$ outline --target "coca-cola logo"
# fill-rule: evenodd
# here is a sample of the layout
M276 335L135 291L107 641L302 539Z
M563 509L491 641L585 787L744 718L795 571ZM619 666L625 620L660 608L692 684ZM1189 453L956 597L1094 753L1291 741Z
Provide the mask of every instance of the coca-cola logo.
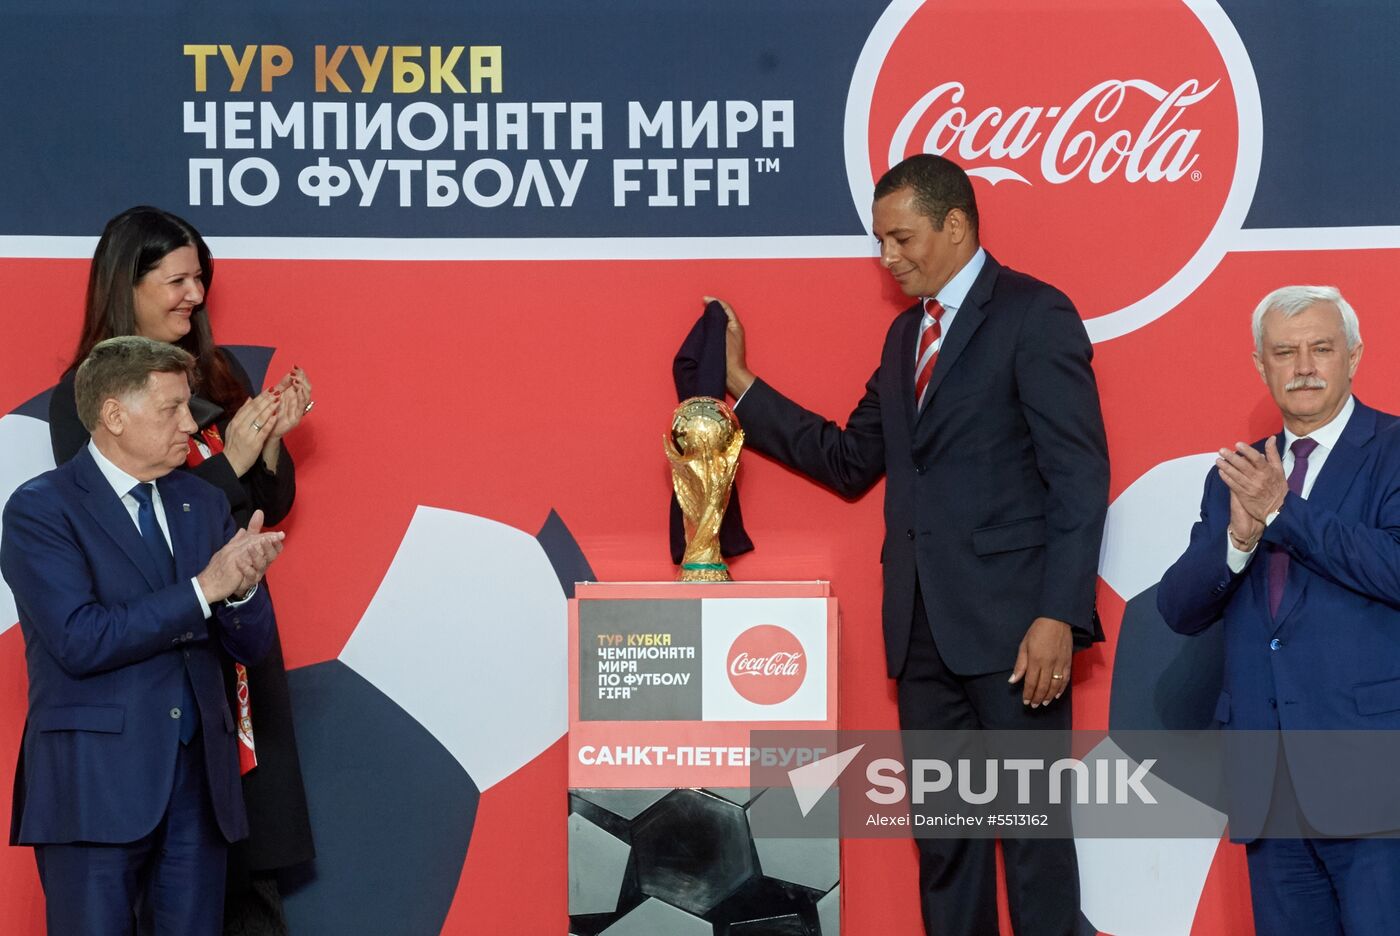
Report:
M1121 169L1127 182L1175 182L1186 176L1200 158L1194 147L1201 134L1200 127L1178 126L1187 109L1210 96L1219 80L1203 88L1197 79L1188 79L1170 91L1144 79L1102 81L1086 90L1067 106L1001 108L993 105L973 114L961 105L967 90L961 82L944 82L925 95L902 118L891 141L887 162L892 165L909 155L912 131L929 113L938 112L920 146L912 151L945 155L958 160L970 175L995 183L1010 180L1031 184L1031 180L1005 163L1036 153L1040 177L1051 184L1064 184L1084 175L1091 184L1102 184ZM1115 118L1135 92L1159 103L1137 131L1115 126Z
M751 702L763 705L775 705L792 697L801 686L806 676L808 660L801 642L787 629L776 625L764 624L750 628L739 635L730 647L727 657L728 674L730 682L738 693Z
M868 223L874 182L888 167L917 152L939 153L957 161L973 177L982 217L982 243L1004 263L1054 283L1072 297L1095 341L1126 334L1177 306L1210 274L1243 224L1257 176L1262 125L1253 71L1234 27L1213 0L1148 0L1118 5L1045 4L1039 0L1001 0L982 4L897 0L877 22L853 75L846 116L846 153L852 196Z

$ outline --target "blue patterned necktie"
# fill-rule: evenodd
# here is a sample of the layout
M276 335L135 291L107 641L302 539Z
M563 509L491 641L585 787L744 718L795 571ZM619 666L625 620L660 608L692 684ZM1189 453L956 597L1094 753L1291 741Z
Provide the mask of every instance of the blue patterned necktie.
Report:
M173 584L175 580L175 565L169 546L156 520L153 501L153 483L143 482L134 486L129 493L138 503L137 520L141 535L145 542L152 559L165 584Z

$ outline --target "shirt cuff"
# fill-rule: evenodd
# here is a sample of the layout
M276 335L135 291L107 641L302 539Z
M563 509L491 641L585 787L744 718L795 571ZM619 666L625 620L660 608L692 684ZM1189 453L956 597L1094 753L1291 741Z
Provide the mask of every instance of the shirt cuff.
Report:
M204 595L196 577L190 579L193 588L202 610L203 618L207 620L212 617L212 611Z
M247 592L246 595L236 599L231 597L225 600L225 604L230 607L237 607L242 605L251 600L257 593L260 584L255 584L252 589Z
M1241 574L1250 562L1257 548L1257 542L1254 548L1248 551L1239 550L1234 544L1227 531L1226 541L1227 551L1226 562L1232 573Z

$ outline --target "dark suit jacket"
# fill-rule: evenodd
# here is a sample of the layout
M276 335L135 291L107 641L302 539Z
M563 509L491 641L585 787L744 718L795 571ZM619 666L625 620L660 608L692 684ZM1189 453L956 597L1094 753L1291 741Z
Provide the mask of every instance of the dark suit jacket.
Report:
M287 867L310 860L315 852L293 723L289 689L279 634L274 630L272 645L264 659L247 669L259 765L244 778L244 795L249 821L249 835L230 856L230 865L241 874L244 867L259 870ZM263 509L267 527L281 522L291 509L296 494L295 465L284 444L275 475L266 471L260 458L241 479L222 453L186 470L218 488L224 494L236 525L245 528L254 510ZM49 416L50 435L56 463L64 464L86 445L90 436L77 417L73 383L74 371L65 372L50 397ZM230 352L222 351L235 376L250 394L254 391L249 376ZM236 712L235 686L231 663L225 670L229 707ZM213 422L223 434L232 415L224 412Z
M1010 670L1027 627L1040 615L1066 621L1087 641L1093 631L1095 580L1109 488L1106 442L1086 331L1070 300L1051 286L1000 265L989 254L939 350L925 408L915 412L913 369L921 305L900 313L888 332L880 363L844 428L794 404L761 380L754 383L736 409L749 444L852 498L886 476L883 621L889 675L903 671L912 618L916 576L941 656L955 673L970 675Z
M236 609L216 601L214 617L206 622L190 581L236 530L220 493L195 477L176 472L158 480L175 555L177 582L163 587L135 524L86 449L70 462L20 486L4 508L0 569L14 594L25 642L29 682L29 710L15 789L12 843L131 842L149 833L164 815L172 786L179 741L179 721L171 714L182 702L186 672L194 692L200 720L213 807L222 835L231 842L248 834L235 747L235 730L213 641L220 641L237 659L255 661L267 651L273 628L271 606L264 589Z
M1290 492L1244 573L1233 574L1225 561L1230 492L1213 468L1205 483L1200 520L1193 527L1188 548L1165 574L1158 590L1158 607L1168 625L1182 634L1196 634L1222 620L1225 631L1225 674L1215 716L1226 729L1251 729L1248 778L1236 774L1231 793L1232 836L1248 840L1268 807L1280 728L1292 779L1306 817L1321 831L1342 836L1400 829L1400 800L1394 796L1394 748L1384 735L1325 735L1338 730L1395 732L1400 726L1400 419L1358 403L1305 500ZM1292 559L1277 618L1268 609L1269 552L1285 548Z

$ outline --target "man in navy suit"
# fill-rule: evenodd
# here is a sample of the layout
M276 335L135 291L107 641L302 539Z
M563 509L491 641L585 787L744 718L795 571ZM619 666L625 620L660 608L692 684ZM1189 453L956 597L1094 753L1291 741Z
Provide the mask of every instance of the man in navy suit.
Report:
M1356 314L1334 287L1289 286L1267 295L1253 313L1254 363L1282 414L1283 431L1260 442L1222 450L1205 485L1200 521L1193 527L1188 548L1166 574L1158 590L1158 608L1173 630L1194 635L1222 620L1225 631L1225 673L1216 715L1225 729L1246 729L1237 745L1247 756L1232 757L1231 836L1246 843L1256 928L1259 934L1394 934L1400 898L1400 839L1370 835L1400 832L1400 797L1395 796L1396 775L1378 759L1394 764L1392 732L1400 728L1400 421L1355 400L1350 387L1363 351Z
M1087 333L1071 301L1057 289L1000 264L980 246L978 211L971 183L961 168L943 157L918 154L891 168L876 184L873 218L882 263L905 294L920 301L893 320L878 367L844 428L796 405L748 370L743 328L729 307L727 384L749 444L850 498L886 478L882 618L889 676L896 678L900 724L904 730L1007 729L1070 729L1071 652L1095 638L1094 593L1109 483L1106 443ZM941 936L997 933L994 841L920 838L920 890L925 928ZM1079 930L1079 892L1075 844L1064 839L1003 840L1012 923L1019 934L1069 936Z
M127 936L138 914L161 936L221 933L226 844L247 835L234 731L213 641L220 641L237 660L253 663L267 650L272 636L272 608L258 582L281 549L282 533L261 533L261 514L255 514L247 530L235 530L224 495L204 481L173 469L184 463L193 422L188 407L192 357L172 344L125 336L99 343L75 375L78 412L93 438L73 460L22 485L4 507L0 568L14 595L26 648L30 702L15 784L11 844L33 844L47 903L48 932L76 936Z

